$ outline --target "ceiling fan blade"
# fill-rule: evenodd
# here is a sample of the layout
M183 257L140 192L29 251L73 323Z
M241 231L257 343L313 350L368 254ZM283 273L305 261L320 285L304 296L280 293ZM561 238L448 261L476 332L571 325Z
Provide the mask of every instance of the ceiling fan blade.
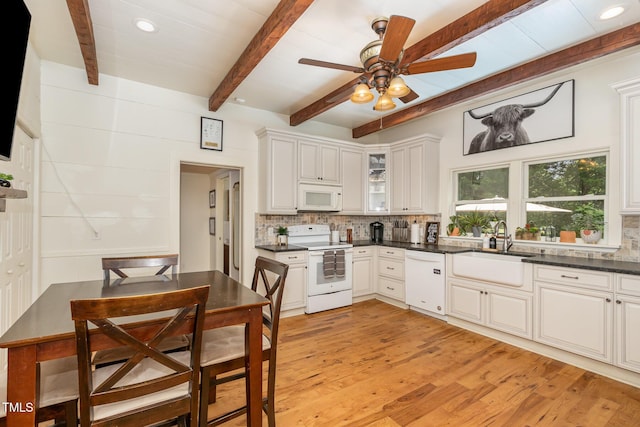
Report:
M413 63L406 66L406 73L403 68L402 74L408 74L406 75L416 74L439 71L471 67L475 64L477 55L475 52L427 60L425 61Z
M362 67L358 67L328 62L305 58L300 58L298 63L302 64L322 67L341 70L354 72L357 73L363 73L366 71Z
M404 96L405 97L397 98L400 99L405 104L410 102L418 98L419 96L418 94L411 89L410 93L409 94Z
M389 62L394 63L396 62L413 27L415 23L415 20L403 16L393 15L390 18L386 28L381 49L380 48L379 59Z

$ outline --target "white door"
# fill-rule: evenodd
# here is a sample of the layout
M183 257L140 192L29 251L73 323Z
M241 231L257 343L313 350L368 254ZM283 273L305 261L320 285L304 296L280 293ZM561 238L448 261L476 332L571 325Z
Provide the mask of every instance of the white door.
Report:
M0 162L3 172L13 175L12 186L19 189L26 190L28 195L27 199L12 199L6 201L6 212L0 213L0 334L4 333L11 325L29 306L32 300L33 276L33 221L34 141L23 131L16 126L11 162ZM0 368L6 368L6 350L0 351Z

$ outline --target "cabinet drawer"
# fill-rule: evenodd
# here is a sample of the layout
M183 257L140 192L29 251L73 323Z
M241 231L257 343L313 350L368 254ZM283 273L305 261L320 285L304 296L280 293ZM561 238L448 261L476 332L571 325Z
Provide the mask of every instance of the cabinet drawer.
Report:
M307 252L289 252L285 253L280 253L276 254L276 260L285 263L289 264L294 263L306 263L307 259Z
M381 257L404 259L404 249L398 249L383 247L379 247L378 250L378 255Z
M381 294L404 302L405 298L404 286L403 282L401 282L388 278L380 277L378 281L378 292Z
M395 279L404 280L404 261L397 260L393 259L379 258L378 261L378 273L381 275L390 277Z
M375 248L368 246L370 247L354 247L353 250L353 258L364 257L369 257L373 255L373 249Z
M579 269L542 266L535 266L534 273L535 280L569 285L577 287L602 290L612 290L612 274L610 273Z
M621 274L616 274L616 292L632 295L640 296L640 276L629 275Z

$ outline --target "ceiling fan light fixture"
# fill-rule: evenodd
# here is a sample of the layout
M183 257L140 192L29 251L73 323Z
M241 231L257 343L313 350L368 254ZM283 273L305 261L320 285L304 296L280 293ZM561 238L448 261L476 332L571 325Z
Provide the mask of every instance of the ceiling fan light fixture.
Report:
M396 106L391 97L388 93L385 92L379 96L378 100L374 106L374 110L379 111L385 111L393 109Z
M373 100L374 96L371 92L368 85L364 83L359 83L356 87L350 99L353 103L360 104L364 104L369 102Z
M411 90L407 86L402 78L397 76L390 81L388 89L386 93L392 97L401 98L409 94Z

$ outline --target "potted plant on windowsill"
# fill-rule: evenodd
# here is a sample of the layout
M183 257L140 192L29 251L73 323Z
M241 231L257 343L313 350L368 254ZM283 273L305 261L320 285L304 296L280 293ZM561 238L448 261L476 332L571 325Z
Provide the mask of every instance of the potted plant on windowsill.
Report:
M596 207L591 203L587 203L576 208L572 217L573 225L577 233L578 231L584 243L591 244L596 244L602 237L602 232L604 228L604 211Z
M288 245L288 228L283 226L279 226L277 230L277 245L284 246Z
M471 229L474 237L481 237L483 229L489 226L489 218L483 213L476 210L462 216L460 222L465 226L463 227L467 230Z
M13 180L13 176L10 174L0 173L0 187L10 188L11 186L11 182L9 181Z
M447 227L447 236L460 236L465 234L464 223L463 225L461 221L462 217L454 215L449 217L450 222Z

